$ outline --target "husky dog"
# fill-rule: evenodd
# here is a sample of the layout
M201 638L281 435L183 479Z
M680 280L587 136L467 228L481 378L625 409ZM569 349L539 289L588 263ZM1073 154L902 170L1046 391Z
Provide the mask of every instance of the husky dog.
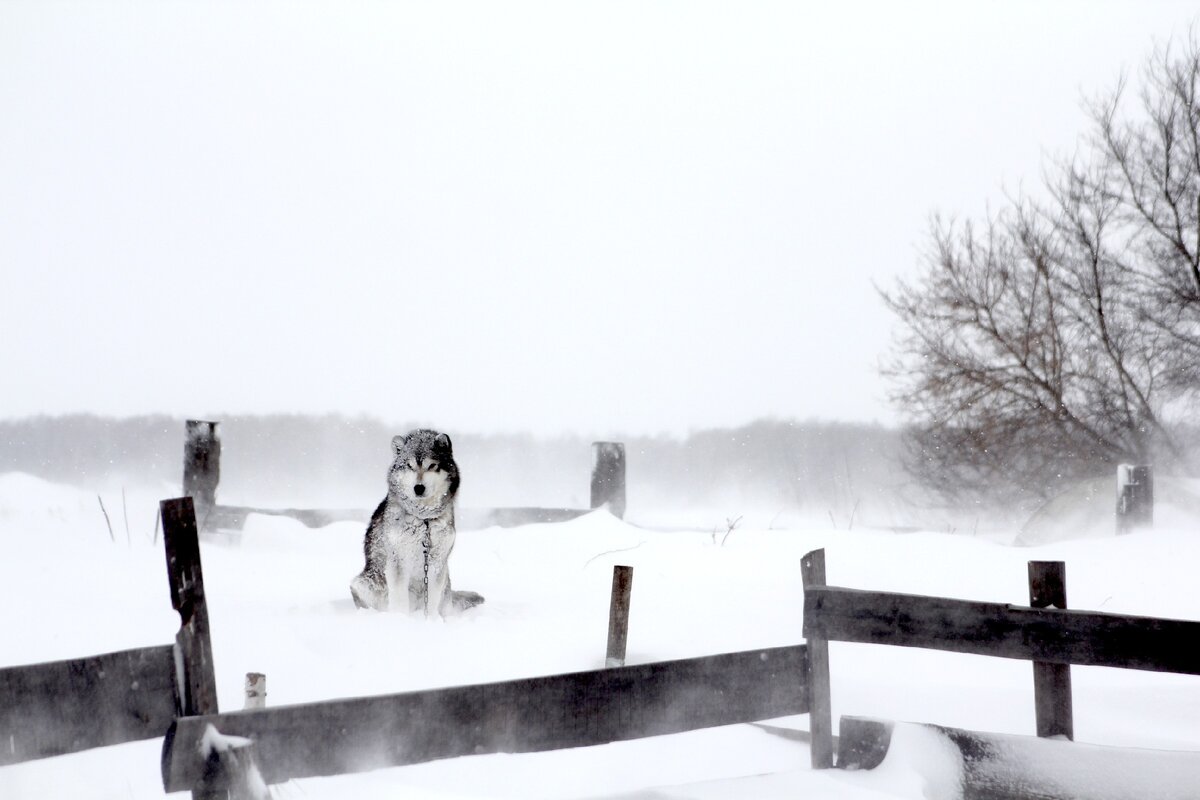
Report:
M442 616L453 610L463 610L483 602L483 597L472 592L455 592L451 589L448 561L455 542L454 501L460 479L449 436L431 430L419 429L392 439L394 459L388 474L388 494L375 511L367 529L364 542L365 568L349 585L356 607L380 610L424 611L427 617Z

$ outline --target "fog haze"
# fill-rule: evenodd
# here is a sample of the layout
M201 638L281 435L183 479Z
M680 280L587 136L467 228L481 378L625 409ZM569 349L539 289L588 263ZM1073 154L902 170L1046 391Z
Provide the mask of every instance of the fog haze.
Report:
M626 435L740 425L761 417L897 422L876 368L893 328L874 288L914 267L931 211L977 215L1004 190L1037 183L1042 157L1069 152L1084 126L1080 94L1107 89L1158 41L1186 32L1196 10L1190 3L788 4L204 4L7 2L0 10L0 267L0 361L8 376L0 417L79 412L199 417L278 412L370 414L392 423L411 420L449 430Z

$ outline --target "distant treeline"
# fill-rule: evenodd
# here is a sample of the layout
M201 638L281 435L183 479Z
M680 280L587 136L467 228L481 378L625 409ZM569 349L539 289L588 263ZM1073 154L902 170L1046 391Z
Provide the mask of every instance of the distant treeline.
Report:
M923 514L919 491L901 469L902 432L877 425L806 421L762 420L737 428L698 431L685 437L626 437L629 516L720 510L731 517L752 511L760 515L815 516L839 526L916 524ZM222 451L219 502L276 507L371 507L383 496L392 435L408 430L368 417L271 415L221 418ZM120 418L73 415L0 421L0 471L22 471L53 481L98 489L129 485L160 487L165 494L179 490L185 420L163 416ZM460 499L468 506L588 506L592 439L572 436L484 435L449 431L463 476Z

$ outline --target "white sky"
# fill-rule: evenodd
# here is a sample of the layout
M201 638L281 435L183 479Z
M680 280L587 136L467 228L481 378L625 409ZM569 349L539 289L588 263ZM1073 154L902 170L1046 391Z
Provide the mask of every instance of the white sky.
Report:
M362 412L462 431L642 433L738 424L763 416L895 422L877 366L894 328L873 287L914 268L932 210L977 215L1006 188L1036 184L1044 155L1069 151L1084 127L1080 94L1107 89L1161 40L1184 33L1200 14L1195 2L715 3L60 3L0 2L0 417L81 411L112 413Z

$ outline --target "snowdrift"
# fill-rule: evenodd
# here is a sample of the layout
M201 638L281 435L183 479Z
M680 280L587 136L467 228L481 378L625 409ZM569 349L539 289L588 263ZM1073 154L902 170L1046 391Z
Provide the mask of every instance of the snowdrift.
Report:
M1160 528L1130 535L1017 548L963 535L825 530L735 530L722 547L709 531L647 531L599 512L562 524L462 531L451 564L455 583L486 595L487 604L446 622L353 610L346 585L361 566L361 527L347 522L311 531L291 519L251 516L240 538L213 538L202 544L220 707L241 708L245 673L266 672L271 705L547 675L603 667L611 570L616 563L635 566L628 654L629 664L795 644L801 640L800 558L820 546L829 552L829 581L838 585L1020 604L1027 598L1025 563L1032 559L1066 561L1072 607L1187 619L1200 618L1193 571L1200 558L1200 530ZM475 756L341 777L305 779L275 787L279 798L356 796L577 798L627 796L655 786L655 797L947 797L931 747L901 748L879 769L854 773L809 771L807 744L754 726L737 725L596 747L536 754ZM94 495L12 474L0 476L0 622L0 666L16 665L170 642L179 624L168 598L163 552L152 527L160 491L129 492L124 514L118 498L104 497L115 535L111 535ZM833 711L1024 736L1034 731L1029 666L1020 661L832 642ZM1079 667L1073 671L1077 740L1098 745L1199 751L1200 681L1186 677ZM0 768L0 797L71 797L162 797L158 742L141 742ZM774 728L805 729L806 716L771 721Z

